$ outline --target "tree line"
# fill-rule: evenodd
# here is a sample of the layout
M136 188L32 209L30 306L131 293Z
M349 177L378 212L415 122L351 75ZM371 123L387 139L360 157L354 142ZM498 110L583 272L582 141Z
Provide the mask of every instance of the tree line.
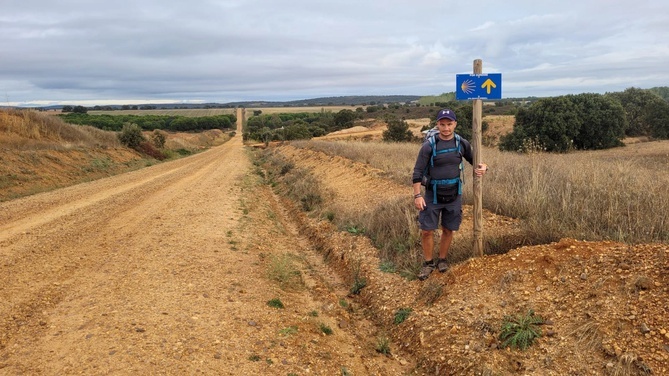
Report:
M246 123L243 135L243 140L254 140L263 142L305 139L310 139L353 126L355 120L360 116L351 110L345 109L335 113L327 111L323 111L316 113L289 113L267 114L263 115L260 110L254 111L254 116L250 117Z
M566 152L572 150L595 150L621 146L624 137L646 136L653 139L669 139L669 103L651 90L629 88L622 92L599 94L588 93L539 99L528 107L520 107L516 114L516 122L512 132L502 137L499 147L503 150L524 152L534 149L555 152Z
M212 116L196 117L161 115L109 115L105 114L97 115L91 115L83 113L72 112L60 116L65 121L72 124L83 125L89 125L101 129L111 131L122 131L124 124L136 124L143 130L149 131L158 129L163 130L184 132L187 131L196 131L214 129L231 129L236 122L236 116L232 114L225 114Z

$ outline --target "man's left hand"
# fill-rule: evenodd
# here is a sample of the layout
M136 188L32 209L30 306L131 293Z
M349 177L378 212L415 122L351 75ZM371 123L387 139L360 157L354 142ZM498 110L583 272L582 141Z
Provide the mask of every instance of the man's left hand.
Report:
M487 164L483 163L479 163L476 169L474 169L474 174L478 177L484 176L487 171L488 171L488 167Z

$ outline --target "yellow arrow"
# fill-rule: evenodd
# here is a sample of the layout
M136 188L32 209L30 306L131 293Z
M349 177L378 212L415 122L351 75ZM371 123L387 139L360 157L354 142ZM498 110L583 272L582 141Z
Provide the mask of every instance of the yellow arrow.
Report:
M496 84L489 78L482 84L481 88L486 88L487 94L490 94L491 92L491 87L494 88L496 88Z

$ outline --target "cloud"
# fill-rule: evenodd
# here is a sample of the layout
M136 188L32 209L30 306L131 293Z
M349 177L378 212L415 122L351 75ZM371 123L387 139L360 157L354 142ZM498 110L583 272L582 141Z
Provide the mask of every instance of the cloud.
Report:
M629 86L646 87L667 85L669 49L665 46L668 35L669 5L658 1L637 2L633 7L621 1L583 0L568 6L525 0L498 1L482 0L478 7L457 3L435 3L429 0L403 1L370 1L278 0L270 2L255 0L138 1L64 0L56 4L45 0L6 0L0 18L1 47L4 62L0 66L0 88L12 102L57 101L68 102L116 100L146 100L218 101L299 99L315 95L390 94L431 95L454 90L455 74L470 72L474 58L484 59L484 71L503 73L505 96L539 96L571 93L622 90Z

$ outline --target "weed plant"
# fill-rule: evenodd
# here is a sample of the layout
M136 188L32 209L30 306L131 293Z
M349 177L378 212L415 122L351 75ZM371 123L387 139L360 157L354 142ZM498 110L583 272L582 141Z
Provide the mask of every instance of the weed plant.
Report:
M367 283L366 279L362 275L359 261L355 266L353 272L353 284L349 291L351 295L359 295L364 287L366 287Z
M502 348L510 347L524 350L531 346L536 338L541 337L541 330L540 325L544 324L544 320L541 316L535 315L534 310L530 310L525 314L518 314L510 316L505 316L503 320L499 337L502 342Z

